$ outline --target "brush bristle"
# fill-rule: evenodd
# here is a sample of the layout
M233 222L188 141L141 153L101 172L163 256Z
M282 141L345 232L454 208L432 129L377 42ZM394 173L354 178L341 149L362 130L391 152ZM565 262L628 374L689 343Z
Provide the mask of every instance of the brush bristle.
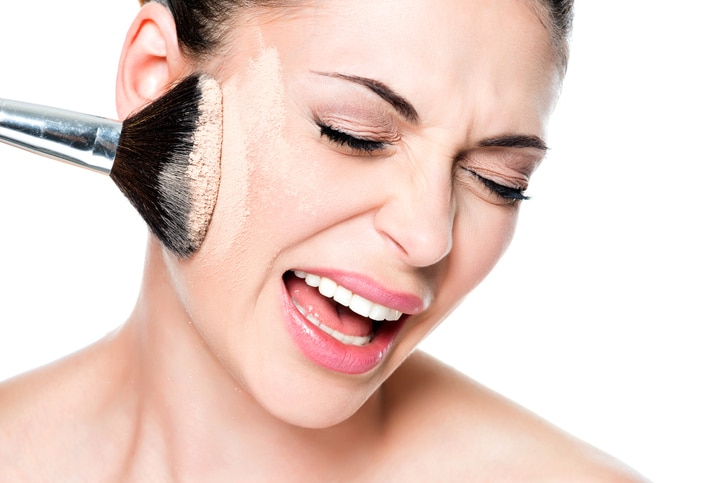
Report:
M173 87L166 93L124 121L116 157L110 176L142 216L152 232L167 248L182 258L190 257L197 251L204 239L214 208L219 187L222 132L222 103L220 86L212 77L203 74L188 77Z

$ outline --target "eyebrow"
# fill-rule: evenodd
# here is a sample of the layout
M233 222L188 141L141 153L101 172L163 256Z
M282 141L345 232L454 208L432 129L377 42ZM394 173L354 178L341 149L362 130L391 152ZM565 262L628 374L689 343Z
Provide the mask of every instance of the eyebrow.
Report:
M380 81L369 78L339 73L315 72L314 73L325 76L343 79L360 85L366 87L392 106L395 110L411 123L416 124L419 122L419 115L417 111L411 103L388 86Z
M517 148L533 148L545 152L549 149L543 140L537 136L523 135L504 135L502 136L495 137L484 139L476 144L480 147L494 147Z
M343 79L363 86L369 89L391 105L396 111L413 124L419 123L419 115L417 111L409 101L382 82L374 79L364 77L333 72L322 72L312 71L316 74L328 77ZM481 147L532 148L545 152L549 149L543 140L539 136L523 135L503 135L482 140L476 144Z

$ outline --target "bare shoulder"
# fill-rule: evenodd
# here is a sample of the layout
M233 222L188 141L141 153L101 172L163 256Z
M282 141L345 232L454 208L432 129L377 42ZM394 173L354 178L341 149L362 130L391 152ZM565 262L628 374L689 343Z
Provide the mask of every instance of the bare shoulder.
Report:
M573 437L537 416L428 355L419 352L412 355L389 380L384 390L391 409L390 420L395 420L396 447L403 448L402 461L410 457L432 463L426 472L440 472L440 477L453 475L455 480L476 481L531 481L642 482L647 480L610 456Z
M3 430L0 434L0 481L41 481L45 478L51 478L51 473L58 471L55 459L48 457L53 453L62 454L60 445L67 443L59 434L63 433L64 420L60 416L66 412L68 419L73 418L73 412L66 411L65 402L60 394L65 383L52 376L56 371L53 365L37 369L0 383L0 426Z
M80 477L77 473L79 467L90 468L87 462L77 461L88 457L87 448L93 448L94 454L102 459L110 447L107 427L94 427L95 416L104 410L102 398L104 377L94 365L96 358L96 349L92 347L61 360L0 383L0 481L71 481Z

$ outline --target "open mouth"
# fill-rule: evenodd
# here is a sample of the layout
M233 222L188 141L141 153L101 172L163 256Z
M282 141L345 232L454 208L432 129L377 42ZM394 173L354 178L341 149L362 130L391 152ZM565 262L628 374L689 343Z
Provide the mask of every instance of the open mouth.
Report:
M398 327L397 323L404 315L401 311L373 302L326 277L296 270L285 273L285 284L295 308L304 316L307 321L344 345L361 347L370 344L381 332Z
M419 314L426 309L426 301L414 294L391 290L362 275L340 271L309 271L291 270L284 273L282 297L284 319L291 338L303 354L311 361L333 371L348 374L361 374L369 372L382 363L411 315Z

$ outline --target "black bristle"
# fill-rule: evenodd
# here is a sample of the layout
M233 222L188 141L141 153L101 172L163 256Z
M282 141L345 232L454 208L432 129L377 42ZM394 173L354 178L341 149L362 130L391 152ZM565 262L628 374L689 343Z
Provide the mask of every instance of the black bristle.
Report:
M203 94L199 85L199 76L192 76L184 79L163 95L124 121L116 157L110 176L141 215L155 236L169 249L182 258L192 256L199 244L191 238L188 225L190 212L193 208L186 174L194 144L194 137L199 117L199 107Z

